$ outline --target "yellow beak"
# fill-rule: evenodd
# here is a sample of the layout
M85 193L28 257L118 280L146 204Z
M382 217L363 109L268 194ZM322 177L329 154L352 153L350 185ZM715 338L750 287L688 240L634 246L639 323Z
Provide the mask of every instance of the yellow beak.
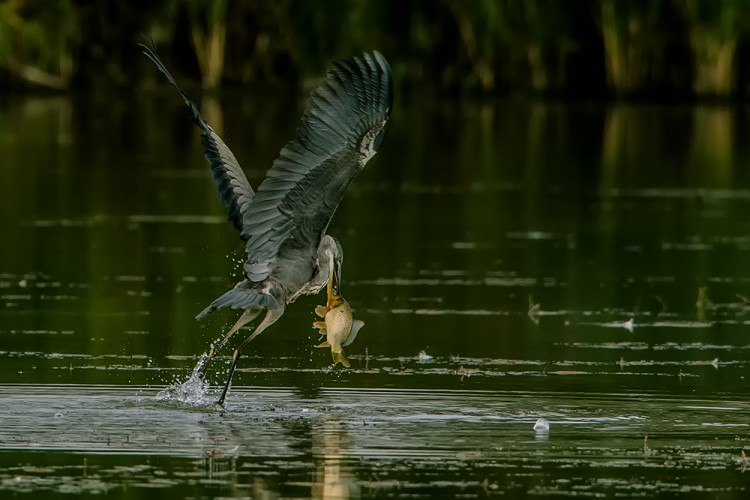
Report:
M327 285L327 304L329 308L332 307L333 297L335 295L340 295L341 283L341 264L336 262L332 262L331 269Z

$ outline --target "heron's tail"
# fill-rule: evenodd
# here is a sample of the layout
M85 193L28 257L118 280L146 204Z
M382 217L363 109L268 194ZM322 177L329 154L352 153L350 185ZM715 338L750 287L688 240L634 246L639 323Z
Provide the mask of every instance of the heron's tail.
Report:
M209 314L219 309L229 308L236 309L247 309L256 306L264 307L268 309L273 309L278 308L278 303L273 297L259 292L252 288L246 288L247 282L240 282L233 288L216 299L206 308L195 317L199 321L203 319Z

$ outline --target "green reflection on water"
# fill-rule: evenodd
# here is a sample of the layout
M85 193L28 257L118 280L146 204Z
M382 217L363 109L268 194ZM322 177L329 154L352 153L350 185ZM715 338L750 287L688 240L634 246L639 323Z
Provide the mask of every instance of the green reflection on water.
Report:
M351 349L353 371L327 371L329 355L313 348L318 338L310 327L318 297L300 299L269 332L258 338L237 376L236 385L290 386L314 392L322 386L513 390L532 395L542 391L567 391L584 401L596 394L619 392L681 396L744 395L749 387L745 375L750 353L743 296L749 296L750 204L746 111L734 108L488 103L452 104L401 100L382 150L352 186L328 229L344 245L347 298L367 325ZM37 98L9 100L0 105L0 232L0 378L4 383L162 385L186 376L200 353L236 318L236 312L220 312L201 325L192 317L238 279L243 247L219 203L201 152L198 135L175 96L148 95L102 101ZM294 129L301 103L258 101L247 95L227 95L202 104L256 184ZM322 497L327 475L341 473L342 462L306 458L300 470L313 469L315 494ZM357 482L330 482L330 489L352 487L358 495L390 487L359 473ZM484 479L460 468L455 478L471 478L473 488ZM707 300L696 306L699 287L707 287ZM350 435L333 439L348 450ZM560 479L555 465L546 464L551 478ZM727 445L720 457L739 455ZM740 416L731 413L728 423L740 423ZM221 381L222 363L212 379ZM632 332L622 325L633 317Z
M429 348L436 354L554 359L559 342L574 342L583 334L575 326L587 314L599 315L601 323L637 317L637 322L654 322L657 313L673 313L677 319L693 320L698 286L708 286L709 296L727 304L746 291L748 246L746 149L738 139L745 132L743 111L728 107L613 106L497 103L456 105L415 100L397 109L385 148L351 188L329 230L344 243L351 304L371 315L366 334L353 348L359 354L410 356ZM4 163L1 173L2 223L7 243L0 250L5 289L4 323L16 350L101 355L142 355L158 361L170 354L198 355L235 314L220 312L205 325L194 322L193 314L237 280L243 251L217 200L201 153L198 136L177 100L147 94L134 100L82 101L59 98L31 98L7 102L0 117ZM221 102L207 98L204 106L257 184L295 124L299 103L255 102L248 96L229 95ZM310 349L310 300L291 308L282 323L258 342L257 351L270 359L289 354L322 363ZM558 315L535 326L524 314L529 304ZM27 330L66 331L68 336L23 335ZM79 381L100 382L108 375L88 372ZM23 381L26 377L9 374L9 381Z

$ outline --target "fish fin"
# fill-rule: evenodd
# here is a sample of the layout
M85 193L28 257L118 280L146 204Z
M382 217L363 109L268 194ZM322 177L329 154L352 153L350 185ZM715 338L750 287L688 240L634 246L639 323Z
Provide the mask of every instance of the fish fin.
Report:
M327 312L327 310L326 306L319 305L315 307L315 314L320 317L324 318Z
M351 367L350 363L346 357L345 356L343 352L338 353L334 353L332 350L332 357L334 366L339 363L340 363L345 367L349 368Z
M355 339L360 329L364 326L364 322L360 320L353 320L351 330L349 335L346 340L341 346L347 346L351 344Z
M322 329L326 327L326 326L325 322L321 321L317 321L312 323L313 328Z
M316 346L317 348L321 348L330 347L330 345L328 341L327 340Z

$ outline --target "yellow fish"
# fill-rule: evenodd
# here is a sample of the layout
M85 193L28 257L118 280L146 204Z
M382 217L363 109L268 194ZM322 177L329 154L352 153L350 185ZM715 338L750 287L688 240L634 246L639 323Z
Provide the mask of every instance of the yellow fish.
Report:
M319 348L330 347L334 365L340 363L346 367L350 367L350 363L343 353L343 347L350 345L355 339L360 329L364 326L364 322L353 318L352 309L346 300L333 289L329 281L327 306L316 306L315 313L324 320L313 322L313 328L318 328L321 335L326 335L327 339L318 346Z

